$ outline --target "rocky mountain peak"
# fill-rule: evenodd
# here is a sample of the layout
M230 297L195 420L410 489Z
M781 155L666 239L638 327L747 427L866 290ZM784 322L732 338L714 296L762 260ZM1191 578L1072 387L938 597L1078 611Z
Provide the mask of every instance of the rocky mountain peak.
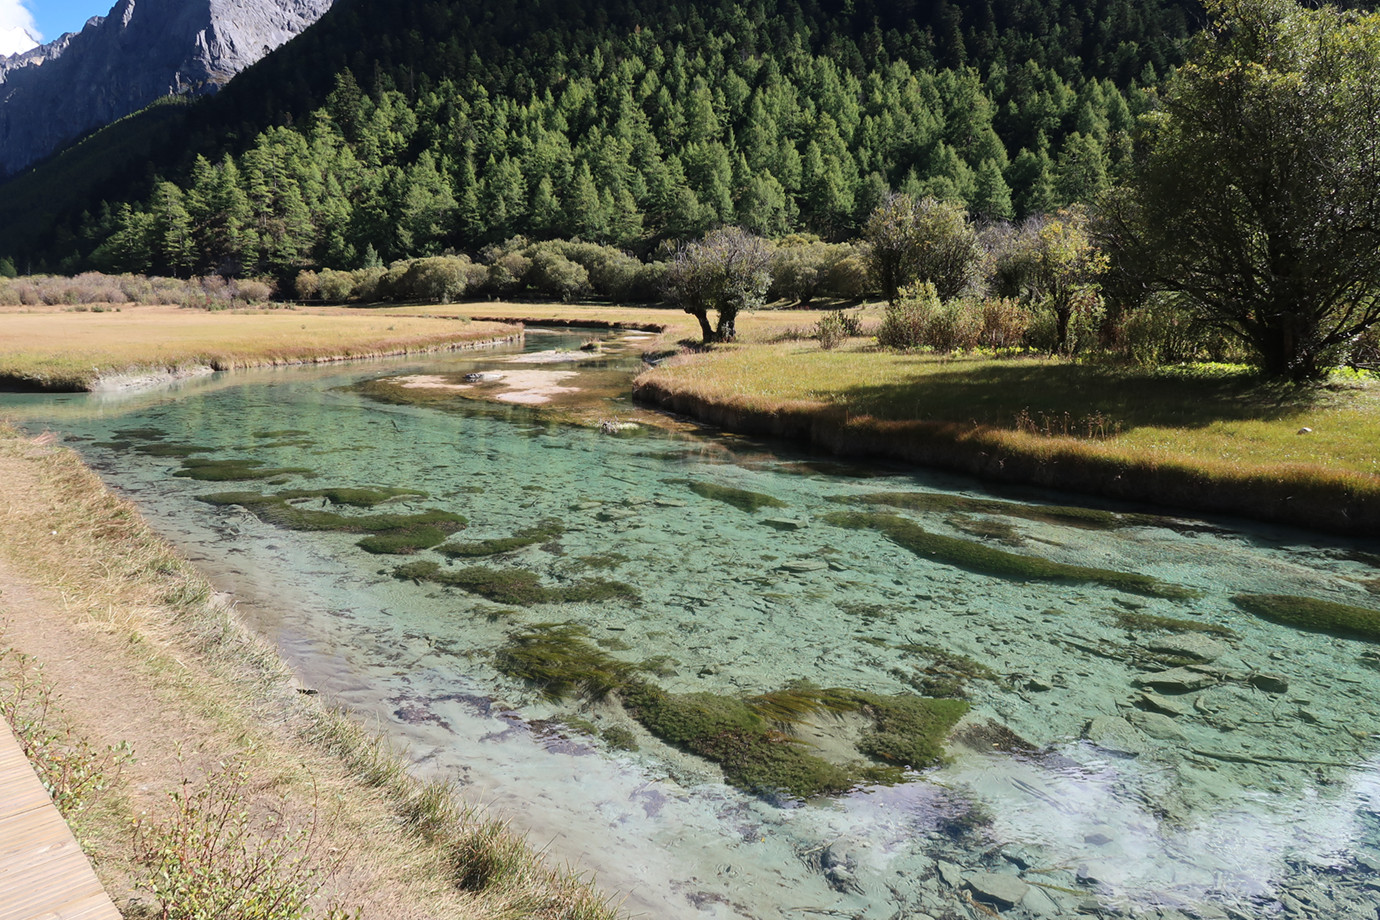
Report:
M108 15L91 19L84 29L24 53L0 59L0 176L13 174L94 129L132 113L167 94L212 94L240 72L317 21L334 0L118 0Z

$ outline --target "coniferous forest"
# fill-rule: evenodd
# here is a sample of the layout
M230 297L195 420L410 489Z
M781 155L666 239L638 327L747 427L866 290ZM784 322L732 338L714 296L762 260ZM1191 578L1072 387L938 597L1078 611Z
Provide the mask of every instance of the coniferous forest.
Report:
M1018 218L1093 199L1130 164L1132 127L1203 17L1195 4L1180 2L981 0L953 3L758 0L752 3L631 0L615 3L342 0L319 24L206 101L158 104L0 187L0 249L24 269L293 277L305 269L345 269L446 252L474 252L516 237L602 242L640 255L728 223L770 238L803 232L833 241L852 237L891 191L952 201L987 219Z

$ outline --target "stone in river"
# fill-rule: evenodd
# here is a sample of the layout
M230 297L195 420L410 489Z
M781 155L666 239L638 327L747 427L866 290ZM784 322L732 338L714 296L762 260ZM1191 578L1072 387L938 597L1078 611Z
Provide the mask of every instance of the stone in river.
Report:
M1288 689L1288 682L1285 677L1271 674L1253 674L1249 679L1250 683L1256 688L1269 693L1285 693Z
M979 871L967 873L965 883L978 899L996 904L1003 908L1010 908L1021 902L1029 890L1029 885L1018 877L1010 874Z
M1179 717L1188 714L1188 709L1177 701L1160 695L1151 691L1144 691L1132 703L1139 708L1152 712L1156 712L1166 716Z
M1147 738L1127 720L1118 716L1101 715L1092 719L1083 733L1083 737L1105 750L1134 756L1143 752L1147 745Z
M822 570L828 567L827 561L820 559L807 559L784 563L778 567L779 570L789 573L800 574L818 571Z
M1152 687L1163 692L1176 694L1185 693L1206 688L1218 682L1216 678L1211 675L1186 668L1174 668L1164 671L1145 675L1136 680L1137 685Z
M795 519L780 517L770 517L762 520L762 523L778 530L787 531L794 531L802 529L806 526L805 522Z
M1137 711L1128 712L1127 718L1134 726L1146 735L1157 740L1170 741L1185 741L1186 737L1183 732L1171 718L1160 713Z
M1185 634L1156 637L1147 643L1147 647L1154 652L1182 658L1188 658L1202 662L1211 662L1225 654L1229 650L1226 644L1216 639L1200 634Z
M938 874L945 883L952 887L957 887L963 882L963 874L961 868L955 864L940 860L937 864Z

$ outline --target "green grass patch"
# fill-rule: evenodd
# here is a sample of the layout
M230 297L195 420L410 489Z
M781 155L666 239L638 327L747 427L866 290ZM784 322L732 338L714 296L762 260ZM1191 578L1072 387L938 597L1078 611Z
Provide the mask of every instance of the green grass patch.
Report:
M536 573L521 569L499 569L483 566L472 566L456 569L444 568L434 561L420 561L399 567L394 573L395 577L429 582L460 589L500 604L522 606L563 603L621 601L632 603L640 602L640 592L626 583L598 578L584 579L568 584L551 586L544 583Z
M1266 594L1243 594L1232 597L1233 602L1243 610L1261 618L1308 631L1373 641L1380 640L1380 610L1302 597Z
M228 459L220 460L190 458L183 460L183 468L172 475L179 477L208 482L219 482L272 479L290 475L315 476L315 472L305 468L265 468L262 461L246 459Z
M969 704L957 699L934 699L905 695L882 696L874 694L858 693L856 697L863 712L873 719L873 727L862 736L858 746L861 752L886 764L919 769L938 763L943 758L943 742L954 726L968 712Z
M1179 633L1194 632L1203 633L1225 638L1235 637L1236 633L1231 629L1213 624L1130 611L1115 613L1114 618L1118 626L1137 633L1158 631Z
M511 552L533 545L538 545L559 537L566 531L564 525L555 520L545 520L533 526L519 531L511 537L499 538L467 543L451 543L440 547L439 552L451 558L475 558Z
M721 502L750 513L754 513L764 508L778 508L787 507L786 503L772 496L718 484L691 480L670 480L667 484L682 484L701 497Z
M1057 563L1043 558L1007 552L977 542L929 533L913 522L896 515L871 512L834 512L824 516L824 520L833 525L855 530L876 530L915 555L977 573L1017 580L1051 581L1078 584L1098 584L1141 595L1172 599L1197 598L1198 592L1183 586L1169 584L1144 575Z

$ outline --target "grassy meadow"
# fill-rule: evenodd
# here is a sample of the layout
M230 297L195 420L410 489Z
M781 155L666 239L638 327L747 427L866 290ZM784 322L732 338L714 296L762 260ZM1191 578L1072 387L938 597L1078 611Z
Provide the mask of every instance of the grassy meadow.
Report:
M806 342L728 347L674 360L640 375L634 386L639 398L740 430L804 438L842 454L873 455L921 462L983 476L1210 511L1222 511L1352 533L1380 533L1380 381L1350 377L1317 387L1262 383L1245 369L1215 367L1148 369L1041 357L995 358L883 352L856 338L846 347L828 352Z
M70 390L89 390L104 377L207 367L217 370L440 350L514 335L513 327L433 316L403 316L369 311L338 309L252 309L208 312L163 305L124 305L96 311L57 307L6 308L0 311L0 382L12 387Z

